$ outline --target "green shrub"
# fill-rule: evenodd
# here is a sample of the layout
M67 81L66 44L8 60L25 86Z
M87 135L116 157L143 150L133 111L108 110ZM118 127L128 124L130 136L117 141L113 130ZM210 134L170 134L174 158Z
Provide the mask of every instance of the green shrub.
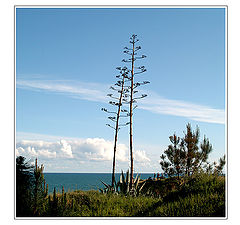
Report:
M209 216L220 217L218 216L225 217L225 178L220 176L209 175L201 173L191 177L187 177L184 184L177 189L169 191L162 199L162 201L160 201L143 212L138 214L138 216L167 216L172 217L170 216L190 217ZM166 183L162 183L163 187Z

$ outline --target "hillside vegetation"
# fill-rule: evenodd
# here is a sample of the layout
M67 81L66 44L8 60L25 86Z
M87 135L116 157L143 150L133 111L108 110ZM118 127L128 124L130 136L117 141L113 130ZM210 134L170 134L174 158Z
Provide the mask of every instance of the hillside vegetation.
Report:
M44 182L38 183L35 177L35 182L32 182L32 186L28 187L25 192L21 189L22 192L21 199L17 199L17 210L16 212L18 217L108 217L207 217L225 217L225 177L214 174L207 174L202 172L188 177L183 177L179 180L177 177L148 180L140 180L139 185L143 187L140 192L135 196L129 193L122 192L120 188L118 192L108 191L98 191L94 190L88 191L83 191L79 190L71 192L64 192L64 188L60 194L54 189L53 194L49 194ZM44 168L35 166L38 172L43 172L37 168ZM17 192L21 186L18 183ZM21 202L26 203L23 208ZM43 178L38 173L38 177Z
M57 209L53 215L51 208L46 207L46 211L43 212L43 216L74 216L93 217L177 217L225 217L225 185L224 187L225 177L211 176L203 174L199 174L198 176L188 179L184 185L178 187L171 184L177 184L176 180L170 179L165 179L159 182L157 181L149 181L148 186L142 194L136 197L128 195L109 193L104 194L97 191L75 191L63 195L59 193L55 195L58 197L50 196L51 200L58 198L56 205ZM170 190L167 188L171 186Z

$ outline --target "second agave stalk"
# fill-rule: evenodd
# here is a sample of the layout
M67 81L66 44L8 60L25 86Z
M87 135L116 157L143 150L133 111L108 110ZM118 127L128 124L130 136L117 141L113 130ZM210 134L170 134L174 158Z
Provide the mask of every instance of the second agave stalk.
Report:
M124 84L125 74L123 73L122 83L120 95L119 100L118 106L118 110L116 119L115 136L114 143L114 147L113 164L112 181L112 187L114 187L115 179L115 169L116 153L117 143L119 122L120 113L121 111L122 99L124 88Z
M134 38L132 43L133 45L132 55L131 76L131 85L130 102L130 159L131 163L130 172L130 189L134 188L133 187L133 155L133 142L132 125L132 118L133 112L132 114L133 108L132 110L133 100L133 92L134 76L134 46Z

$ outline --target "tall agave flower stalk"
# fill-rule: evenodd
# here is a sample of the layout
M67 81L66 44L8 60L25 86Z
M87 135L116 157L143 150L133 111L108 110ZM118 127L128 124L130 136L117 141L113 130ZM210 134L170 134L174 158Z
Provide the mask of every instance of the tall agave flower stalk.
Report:
M119 124L120 117L125 117L129 116L124 114L128 111L121 109L122 103L122 101L126 94L127 89L124 88L125 80L126 76L127 78L128 71L126 67L120 68L122 67L117 67L117 71L118 70L120 71L120 75L115 76L119 79L115 84L115 87L111 86L110 89L117 92L120 96L115 96L112 94L108 94L109 98L110 97L115 100L113 101L109 101L109 105L110 104L117 107L117 111L110 111L105 108L102 108L102 110L110 114L113 114L113 116L109 116L108 119L109 119L116 124L115 125L105 124L108 126L114 129L115 130L114 141L114 146L113 153L114 151L113 158L112 178L112 188L114 187L115 181L115 177L116 157L117 143L118 137L118 133L120 129L120 126L125 126L129 123ZM119 115L122 113L124 115Z
M112 180L112 187L114 187L115 181L115 166L116 156L117 142L119 127L122 126L130 125L130 133L129 131L130 136L129 140L130 148L130 191L134 191L134 180L133 176L134 172L133 161L133 112L137 107L136 103L138 99L141 99L147 96L146 94L137 95L138 91L135 89L138 87L150 83L149 81L135 82L135 75L141 74L147 71L144 66L136 66L135 64L137 60L142 59L147 57L144 55L138 55L138 52L141 48L141 46L136 46L136 44L139 40L137 39L137 35L133 34L130 38L130 42L131 46L130 48L126 47L124 49L124 53L130 56L128 59L123 59L122 62L126 63L130 63L130 70L126 67L120 68L122 67L117 67L118 70L120 70L120 75L115 76L119 79L115 85L115 87L109 87L113 90L120 94L116 97L112 94L108 94L108 96L116 100L113 101L108 101L110 105L117 106L117 111L109 111L103 107L102 110L106 112L115 115L107 117L116 124L115 125L105 124L115 130L114 145L113 165ZM123 124L119 124L120 117L129 117L129 121ZM123 104L129 104L129 110L121 109Z
M130 168L130 190L134 189L133 183L134 181L133 175L134 171L133 160L133 110L138 107L137 106L136 104L138 99L144 98L148 95L144 94L137 96L135 95L139 92L138 91L134 89L142 85L150 83L149 81L137 82L135 82L135 75L144 73L146 70L144 66L136 66L135 64L137 60L142 59L147 57L144 55L138 55L141 48L141 46L136 46L136 44L139 40L138 38L137 40L137 35L133 34L130 38L130 40L131 48L125 47L124 53L130 56L128 59L123 59L122 61L126 63L130 63L131 65L130 74L127 78L130 82L130 84L124 88L129 89L130 93L127 97L129 97L128 100L123 100L123 103L125 103L129 104L129 126L130 130L129 134L130 136L129 140L130 148L130 163L131 161Z

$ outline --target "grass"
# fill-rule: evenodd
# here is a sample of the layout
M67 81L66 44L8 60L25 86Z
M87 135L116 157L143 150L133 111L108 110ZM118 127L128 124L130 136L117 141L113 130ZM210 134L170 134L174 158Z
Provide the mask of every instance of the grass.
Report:
M137 197L127 196L120 194L114 194L112 193L104 194L97 191L75 191L66 193L63 195L58 192L55 204L46 203L46 211L42 214L43 216L84 217L225 217L225 178L223 177L203 174L198 175L190 178L186 178L181 184L175 179L165 179L157 181L147 181L145 188L142 194ZM50 196L51 201L53 201L53 196Z
M73 192L67 193L66 194L67 201L62 214L57 216L72 216L95 217L128 217L136 215L136 217L139 212L143 211L159 201L160 200L152 197L143 196L135 197L130 196L118 195L110 193L106 194L103 194L97 191L82 191L78 190ZM58 194L58 198L61 198L61 194Z

